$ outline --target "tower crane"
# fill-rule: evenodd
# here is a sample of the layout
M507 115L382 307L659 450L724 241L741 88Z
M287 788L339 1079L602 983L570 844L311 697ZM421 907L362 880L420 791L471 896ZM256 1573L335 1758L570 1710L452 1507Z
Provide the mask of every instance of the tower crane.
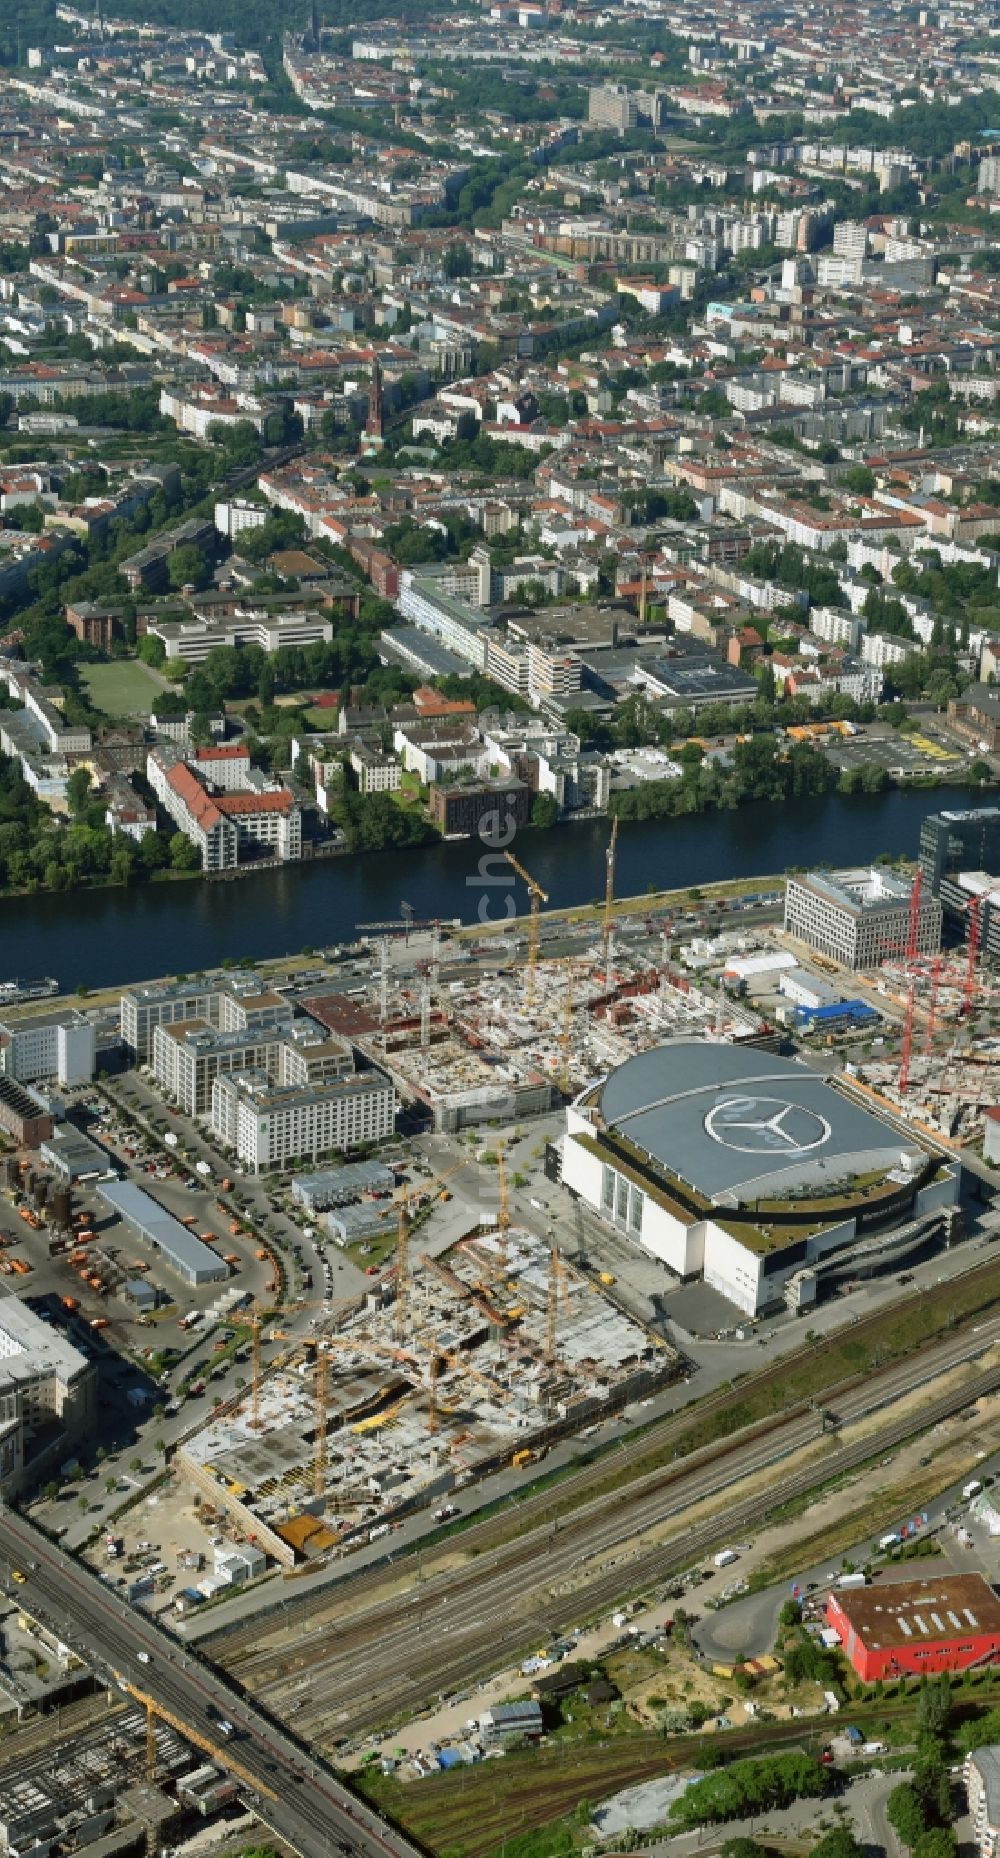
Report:
M404 1335L408 1308L409 1276L409 1243L410 1225L409 1202L424 1193L439 1188L462 1164L458 1163L438 1176L430 1183L413 1189L403 1194L397 1203L398 1219L396 1254L396 1303L395 1330L397 1343L401 1343Z
M564 1095L569 1095L571 1082L570 1069L572 1022L574 996L572 968L567 968L566 985L562 1008L562 1024L560 1038L560 1060L559 1083Z
M603 960L606 985L610 983L610 978L613 955L614 924L613 917L618 819L616 814L612 821L611 835L606 854L606 866L607 870L603 928Z
M277 1801L278 1797L274 1790L255 1773L242 1765L230 1752L174 1714L149 1694L139 1689L116 1673L120 1685L145 1709L147 1717L147 1762L149 1755L149 1725L151 1720L159 1719L165 1722L185 1741L199 1748L223 1769L234 1774L258 1794L266 1796L270 1801ZM154 1728L153 1759L155 1769L155 1732Z
M506 1166L506 1147L504 1142L500 1141L497 1146L497 1156L499 1191L499 1207L497 1223L498 1231L498 1269L501 1279L506 1280L509 1260L508 1255L508 1235L511 1223Z
M525 883L529 893L529 910L528 973L527 977L526 1000L529 1012L534 1008L536 971L538 959L540 905L549 901L549 895L509 850L505 850L504 858Z

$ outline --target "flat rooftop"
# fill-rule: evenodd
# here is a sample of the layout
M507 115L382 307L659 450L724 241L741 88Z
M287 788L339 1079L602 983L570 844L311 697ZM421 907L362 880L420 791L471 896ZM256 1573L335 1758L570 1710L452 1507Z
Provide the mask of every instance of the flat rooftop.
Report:
M0 1298L0 1384L5 1380L17 1382L31 1380L47 1370L66 1383L90 1371L90 1365L85 1356L55 1327L45 1322L15 1296Z
M838 1611L870 1649L912 1646L916 1643L966 1638L970 1633L1000 1635L1000 1600L986 1579L978 1573L964 1573L848 1590L837 1590L833 1597Z
M813 872L797 877L797 882L842 909L846 909L858 915L910 907L911 885L878 866L845 869L827 873Z
M162 1252L167 1262L190 1281L193 1272L195 1282L211 1282L228 1278L228 1269L222 1259L142 1188L130 1181L100 1184L97 1189L100 1198L122 1218L131 1223L150 1245Z

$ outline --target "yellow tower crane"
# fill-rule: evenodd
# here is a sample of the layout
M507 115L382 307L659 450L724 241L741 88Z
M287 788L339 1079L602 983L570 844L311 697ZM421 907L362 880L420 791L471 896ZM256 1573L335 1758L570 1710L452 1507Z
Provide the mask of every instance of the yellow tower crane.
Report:
M506 1280L509 1262L508 1245L508 1236L511 1223L506 1165L506 1144L501 1140L497 1146L497 1157L499 1188L499 1206L497 1223L498 1231L498 1271L501 1279Z
M573 972L571 968L567 968L565 990L562 1007L562 1024L560 1038L560 1060L559 1083L562 1091L566 1096L570 1093L571 1076L570 1071L572 1020L574 1000Z
M251 1341L251 1417L249 1423L252 1429L256 1431L261 1428L260 1407L261 1375L261 1332L263 1313L259 1303L255 1300L250 1313Z
M557 1365L557 1320L559 1303L568 1304L569 1298L563 1258L557 1247L553 1244L550 1249L546 1310L545 1341L545 1363L551 1369Z
M541 903L549 901L549 895L537 882L508 849L504 854L505 859L526 884L529 894L529 931L526 1000L529 1012L534 1008L535 986L538 953Z
M618 825L618 819L616 815L612 821L611 835L606 854L606 885L603 928L603 961L606 985L610 982L613 953L614 925L613 912L615 885L616 852Z
M328 1406L329 1386L329 1355L321 1348L317 1354L315 1370L315 1417L316 1427L313 1477L314 1497L320 1501L324 1498L326 1490Z
M395 1329L397 1343L402 1343L405 1332L408 1309L409 1273L410 1201L441 1188L443 1184L463 1164L457 1163L429 1183L404 1192L397 1204L398 1210L398 1224L396 1254Z
M149 1695L116 1673L120 1684L147 1712L147 1737L150 1718L157 1718L168 1724L181 1739L200 1749L223 1769L234 1774L257 1792L274 1802L279 1798L274 1790L257 1775L235 1759L230 1751L191 1726ZM147 1738L147 1760L150 1746Z

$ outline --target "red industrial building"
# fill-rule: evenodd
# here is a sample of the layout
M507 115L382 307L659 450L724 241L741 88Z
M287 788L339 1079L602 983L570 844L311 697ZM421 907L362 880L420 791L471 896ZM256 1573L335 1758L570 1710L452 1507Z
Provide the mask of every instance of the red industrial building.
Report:
M856 1588L831 1590L825 1613L857 1675L866 1682L899 1676L959 1670L1000 1659L1000 1600L984 1577L978 1574L938 1575Z

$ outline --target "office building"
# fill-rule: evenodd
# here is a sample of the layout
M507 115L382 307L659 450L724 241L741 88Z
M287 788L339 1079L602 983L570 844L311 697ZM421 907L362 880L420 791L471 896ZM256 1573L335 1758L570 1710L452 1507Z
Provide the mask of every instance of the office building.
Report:
M811 873L787 879L784 928L809 946L852 969L875 968L888 958L904 954L910 937L911 885L878 866L827 873ZM916 944L917 954L934 954L941 948L942 906L935 895L924 893L920 899Z
M72 1009L41 1010L0 1025L0 1074L23 1084L52 1079L62 1086L71 1088L91 1081L94 1075L96 1052L96 1031L94 1025Z
M58 1329L45 1322L18 1299L11 1296L0 1301L0 1487L7 1493L15 1491L29 1473L34 1479L46 1463L58 1463L65 1454L67 1443L90 1432L96 1420L96 1368Z
M255 1172L281 1170L304 1157L314 1162L323 1154L345 1151L382 1140L393 1133L395 1118L395 1092L389 1078L372 1069L314 1086L274 1084L266 1069L216 1075L211 1092L211 1127L217 1139L235 1153L242 1166Z
M966 910L967 898L955 896L952 882L964 871L1000 873L1000 807L984 807L966 810L947 810L927 816L920 827L919 861L924 883L942 902L946 916L959 917Z

